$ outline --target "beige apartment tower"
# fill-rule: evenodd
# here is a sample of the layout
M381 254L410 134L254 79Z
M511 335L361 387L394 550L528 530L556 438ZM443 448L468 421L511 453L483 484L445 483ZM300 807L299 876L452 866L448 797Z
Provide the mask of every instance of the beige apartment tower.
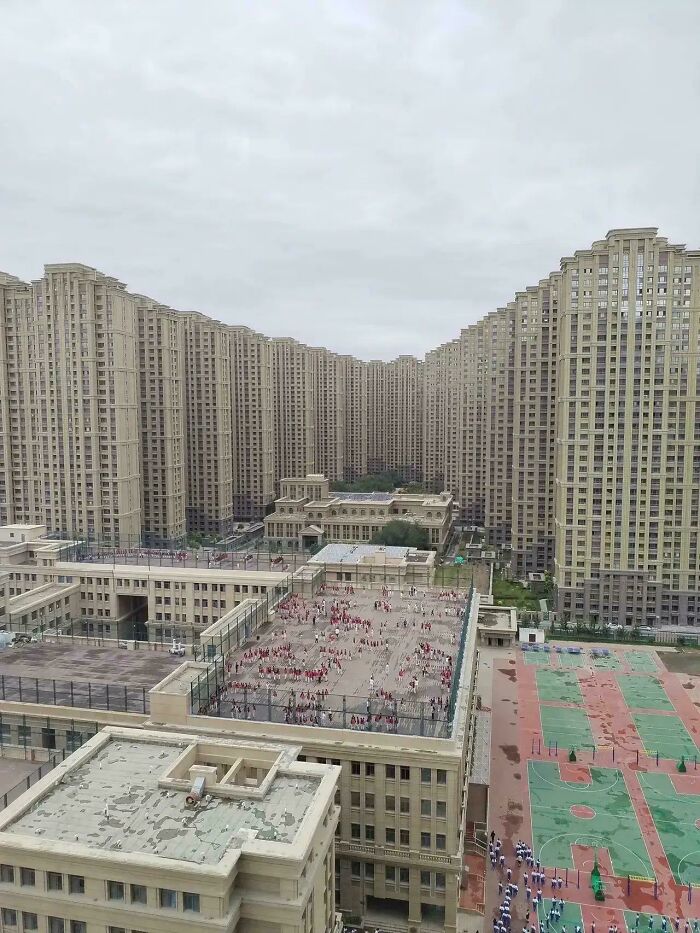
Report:
M557 411L555 529L555 574L558 610L566 616L623 624L700 624L700 566L698 562L698 515L700 491L700 252L669 243L652 228L611 230L604 239L562 261L558 344L559 352Z
M187 473L185 356L186 350L184 316L149 299L138 296L141 460L143 540L146 544L171 546L183 540L186 534Z
M45 524L52 533L120 542L180 540L184 534L230 535L237 520L261 520L279 493L282 478L322 472L334 482L390 469L436 493L446 489L454 496L459 522L483 528L489 543L510 547L514 573L554 571L559 611L575 618L595 617L628 624L666 622L684 624L697 618L697 533L700 444L698 405L698 253L659 237L655 228L618 230L562 262L559 268L421 359L365 362L285 338L273 339L193 313L180 313L128 292L119 281L80 264L46 265L44 277L31 284L0 274L0 521Z
M238 520L253 520L261 517L275 496L274 423L272 361L272 347L268 338L245 327L230 328L231 387L233 400L233 515Z
M46 265L44 277L30 286L4 280L3 328L8 351L2 391L5 422L9 429L3 436L2 462L12 469L11 480L5 472L6 489L13 489L5 512L15 521L40 522L69 536L86 536L120 542L138 538L141 531L141 476L138 395L138 333L136 301L119 281L80 264Z
M231 390L231 346L227 327L202 315L193 313L187 315L186 328L187 425L188 447L187 473L188 477L187 526L190 532L206 535L230 535L233 529L233 402Z

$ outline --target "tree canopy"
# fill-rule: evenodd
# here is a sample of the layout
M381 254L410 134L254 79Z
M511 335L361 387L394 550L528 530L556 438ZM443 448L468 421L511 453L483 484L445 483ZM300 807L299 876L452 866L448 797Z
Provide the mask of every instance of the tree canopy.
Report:
M403 479L402 475L395 471L386 471L379 473L369 474L359 477L353 482L334 481L330 485L331 491L352 492L367 492L380 491L387 492L392 491L398 486L402 485Z
M413 547L423 550L429 549L429 538L427 529L420 527L414 523L400 520L389 521L374 537L371 543L389 546Z

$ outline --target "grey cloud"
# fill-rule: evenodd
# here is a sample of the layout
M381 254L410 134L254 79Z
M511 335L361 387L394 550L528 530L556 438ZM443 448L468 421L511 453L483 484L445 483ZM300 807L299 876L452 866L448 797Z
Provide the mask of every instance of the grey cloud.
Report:
M94 265L176 308L195 308L220 319L370 358L426 352L557 267L558 259L618 226L653 223L674 240L700 247L698 174L700 70L695 44L700 27L700 5L695 0L590 2L485 0L426 3L418 0L253 3L212 0L196 5L186 0L115 0L106 5L79 0L0 1L0 109L3 144L0 148L0 267L25 278L37 277L44 262L74 259Z

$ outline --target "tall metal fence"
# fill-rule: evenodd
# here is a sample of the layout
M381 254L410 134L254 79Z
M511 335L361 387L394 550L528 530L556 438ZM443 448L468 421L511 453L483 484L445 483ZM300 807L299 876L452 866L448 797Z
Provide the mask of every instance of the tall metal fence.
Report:
M149 708L148 687L143 685L112 684L100 682L64 680L0 674L0 699L10 701L111 711L147 714Z
M225 658L233 651L245 644L269 619L270 614L286 596L300 592L314 593L325 583L325 569L320 566L307 575L297 578L290 576L283 583L269 590L252 605L233 617L231 623L207 641L206 653L211 662L207 669L199 674L190 686L190 702L192 712L207 710L211 705L212 699L218 696L226 682Z
M197 713L220 717L264 722L306 725L327 728L350 729L359 731L432 737L448 737L451 731L447 707L421 700L391 699L353 695L327 694L323 691L278 689L270 686L236 689L227 687L227 675L224 663L217 663L209 673L214 690L207 706L192 710Z
M150 547L139 543L114 545L104 541L80 541L66 546L65 559L70 561L143 566L203 569L231 569L276 572L293 572L306 564L312 552L308 551L283 551L266 541L249 540L239 545L226 545L203 548L195 548L182 545L159 547Z
M451 687L448 708L448 719L451 725L454 719L457 700L460 687L462 668L464 661L464 657L468 635L470 616L475 592L472 584L469 591L465 608L462 617L462 622L459 646L454 667L454 674Z
M460 638L450 695L446 704L440 697L431 700L339 694L331 694L310 684L307 689L291 690L267 684L237 688L227 665L228 653L245 644L268 619L272 594L261 600L225 631L216 647L217 655L190 686L190 700L192 713L265 722L281 723L431 737L446 737L450 736L458 696L469 630L470 614L475 592L472 586L462 618ZM278 603L286 593L276 597Z
M49 756L48 760L40 764L35 770L28 774L16 784L0 795L0 811L4 809L8 806L51 771L67 757L71 752L63 749Z

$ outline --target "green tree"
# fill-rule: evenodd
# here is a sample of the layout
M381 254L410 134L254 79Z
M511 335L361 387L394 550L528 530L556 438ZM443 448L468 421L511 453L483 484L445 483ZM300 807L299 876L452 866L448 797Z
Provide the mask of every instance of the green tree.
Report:
M424 550L429 549L429 538L427 529L420 527L413 523L400 520L394 520L387 523L374 537L372 543L390 546L396 546L413 547Z
M351 482L339 481L335 481L331 482L330 487L331 491L352 492L365 492L382 491L386 492L393 491L397 486L401 486L403 482L403 478L401 474L395 471L384 471L384 472L364 475Z

